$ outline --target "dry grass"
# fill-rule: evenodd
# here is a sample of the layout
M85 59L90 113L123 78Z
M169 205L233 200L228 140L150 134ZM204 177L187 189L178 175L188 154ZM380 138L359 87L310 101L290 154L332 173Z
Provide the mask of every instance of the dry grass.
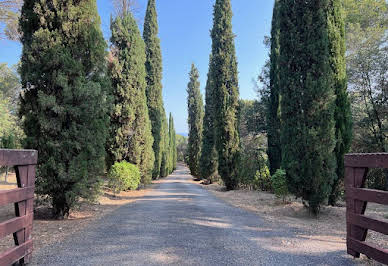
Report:
M51 209L46 205L34 206L34 218L33 229L34 249L35 251L45 246L61 240L70 235L80 230L86 226L92 221L98 218L108 214L123 205L131 203L144 196L152 187L142 190L121 192L120 194L115 195L108 188L104 188L102 196L99 199L97 203L82 202L79 207L71 212L69 218L65 220L56 220L50 219L51 215ZM4 221L15 216L13 205L0 206L0 222ZM15 175L11 174L8 179L8 183L4 183L2 176L0 178L3 182L0 182L0 190L12 189L17 187ZM14 245L12 235L10 235L0 240L0 253Z
M210 185L201 185L216 196L234 206L256 213L272 224L286 225L293 229L298 229L306 233L299 235L297 239L281 239L282 246L289 252L296 251L294 252L330 250L346 250L346 234L345 207L336 207L327 206L323 207L319 217L315 217L309 214L308 210L304 207L301 201L289 198L286 204L272 194L267 192L239 190L231 191L225 191L223 186L216 184ZM387 217L388 213L388 206L370 203L368 205L366 213L369 216L383 219ZM384 235L370 231L366 240L380 247L388 249L388 238ZM370 265L382 265L369 260L363 255L362 259L355 262Z

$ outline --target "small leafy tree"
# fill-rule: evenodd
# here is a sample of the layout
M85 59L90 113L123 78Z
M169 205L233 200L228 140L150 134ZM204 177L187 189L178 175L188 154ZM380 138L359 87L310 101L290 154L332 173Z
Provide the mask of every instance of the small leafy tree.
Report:
M282 169L278 169L275 173L271 178L272 186L274 192L277 197L282 198L283 202L285 202L285 200L288 194L289 194L287 185L286 172Z
M140 183L140 172L138 168L133 164L129 163L125 161L117 162L111 167L108 176L109 181L108 186L112 189L115 194L117 194L121 191L128 190L133 190L137 189Z

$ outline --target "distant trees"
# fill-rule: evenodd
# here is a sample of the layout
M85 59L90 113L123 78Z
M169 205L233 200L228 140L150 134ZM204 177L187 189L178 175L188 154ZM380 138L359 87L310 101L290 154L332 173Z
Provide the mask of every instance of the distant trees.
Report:
M175 130L174 121L172 114L170 112L169 119L169 163L169 173L172 173L176 168L177 158L176 139L176 134Z
M0 39L8 39L12 40L17 41L19 40L20 36L18 29L18 23L20 15L20 11L23 1L21 0L2 0L0 3L0 28L1 30L0 35Z
M151 123L149 119L146 96L145 92L146 86L145 75L146 77L145 64L145 47L135 20L129 10L114 18L111 23L111 32L112 30L109 75L111 77L113 88L114 105L111 115L111 127L110 138L108 142L108 149L110 165L114 163L124 160L135 165L139 168L141 175L141 183L145 185L150 183L152 179L152 173L154 166L154 154L152 149L153 141L151 130Z
M155 161L154 165L153 178L158 178L161 174L160 172L162 168L166 170L166 161L162 167L163 154L164 150L167 146L165 142L166 137L165 134L168 134L168 130L162 95L162 59L160 45L160 41L158 37L158 28L156 8L155 0L149 0L147 7L144 25L143 38L145 42L146 50L146 64L145 62L147 76L146 77L147 86L146 89L147 102L152 128L152 133L154 140L153 146Z
M177 134L176 136L176 140L177 158L177 162L186 162L187 151L188 143L188 139L185 137L181 135Z
M239 168L239 154L240 144L238 128L238 120L237 116L239 95L237 69L237 62L235 53L234 38L231 21L232 19L232 12L230 0L216 0L214 7L214 11L213 28L211 32L212 44L211 70L210 75L212 89L213 93L215 136L216 147L218 154L218 172L225 184L228 190L234 189L238 186Z
M100 21L95 0L58 2L49 0L45 1L25 1L22 10L20 24L23 48L21 63L21 78L24 91L21 100L20 115L24 118L23 126L26 136L26 148L38 149L39 155L39 163L37 179L37 193L51 196L54 214L58 218L68 216L70 208L82 197L92 199L98 191L100 177L104 168L105 148L109 119L109 105L107 101L110 88L106 72L106 44L100 29Z
M319 5L314 1L297 2L286 0L280 5L280 35L279 39L280 53L278 72L281 91L281 127L282 165L287 174L290 191L307 202L312 213L318 213L322 202L326 199L329 193L330 185L335 175L335 162L332 155L335 147L335 123L334 119L335 97L330 60L328 29L328 12L331 0L319 1Z
M188 165L190 169L191 174L197 177L200 175L199 166L199 162L201 154L202 139L203 117L203 103L202 96L200 91L199 74L197 69L194 64L192 64L190 74L190 80L188 84L187 90L188 96L187 95L188 113L189 136L188 139Z
M388 3L384 0L364 0L360 1L352 0L342 0L345 9L346 21L345 25L346 31L346 45L347 49L346 56L348 80L348 85L351 98L354 128L352 146L352 152L388 152L388 105L387 86L388 74L388 37L387 33L388 23L387 15L388 9ZM388 190L388 169L384 173L382 169L375 169L370 171L368 181L368 186L372 188Z

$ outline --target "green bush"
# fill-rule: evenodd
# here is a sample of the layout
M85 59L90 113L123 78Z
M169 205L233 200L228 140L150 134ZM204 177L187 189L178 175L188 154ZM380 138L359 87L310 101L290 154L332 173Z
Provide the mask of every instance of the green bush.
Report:
M271 178L272 186L274 192L277 197L282 198L282 199L284 203L286 197L288 194L288 189L285 170L279 168Z
M109 182L108 185L114 192L116 194L124 190L133 190L137 189L140 183L140 172L138 168L134 165L125 161L120 162L116 162L111 168L108 175Z
M256 191L258 189L259 189L263 191L271 191L271 177L269 172L269 168L265 165L263 167L256 171L254 183Z

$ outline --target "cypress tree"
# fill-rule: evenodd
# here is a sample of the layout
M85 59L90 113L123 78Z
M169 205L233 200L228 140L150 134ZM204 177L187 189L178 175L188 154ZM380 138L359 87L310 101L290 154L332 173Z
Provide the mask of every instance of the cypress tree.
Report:
M171 173L175 170L176 164L176 151L175 134L174 123L172 114L170 112L169 121L169 173Z
M194 64L192 64L190 74L190 80L188 84L187 90L188 96L187 100L188 106L188 124L189 128L188 147L188 164L192 175L197 177L199 174L199 163L201 152L202 137L203 117L203 103L202 96L200 92L199 74L197 69Z
M108 152L109 152L112 163L118 161L125 160L138 166L142 178L141 183L145 185L150 183L152 179L152 172L154 165L154 154L152 149L153 141L151 130L151 123L149 118L145 92L146 84L145 78L146 74L145 69L145 46L140 34L137 24L131 13L128 11L117 17L111 23L112 38L110 74L112 80L114 101L114 107L111 116L111 138Z
M271 37L270 64L270 88L269 99L267 108L268 142L268 159L270 167L270 171L271 175L275 174L276 170L280 168L281 164L280 124L279 102L280 98L279 76L278 71L278 61L280 49L279 44L279 16L278 18L280 1L279 0L275 0L275 5L274 5L272 22Z
M334 83L334 91L336 96L334 117L335 119L335 132L336 144L334 152L336 157L337 166L336 171L336 175L331 186L329 198L329 204L334 206L340 195L339 185L344 176L344 155L349 151L352 137L352 126L351 107L347 92L346 63L345 54L346 50L345 43L345 31L344 14L341 2L340 0L331 0L329 5L328 24L329 43L330 55L330 65L332 69L332 79Z
M238 106L239 95L237 69L237 62L235 53L234 36L232 29L232 13L230 0L216 0L214 8L214 25L211 33L212 41L212 67L211 76L214 96L215 126L215 131L216 147L218 154L218 171L228 190L234 189L238 186L239 151L240 145L238 127Z
M332 154L334 150L335 141L334 132L334 92L331 80L330 58L328 36L327 21L329 0L318 0L302 1L284 0L280 8L280 54L279 73L280 87L282 88L281 115L282 124L281 129L282 159L282 166L286 171L289 185L291 192L308 202L310 210L315 214L319 212L320 204L327 198L331 182L334 176L335 164Z
M208 179L210 181L218 175L218 155L215 146L215 138L214 117L215 113L214 106L214 92L211 78L212 66L211 62L212 60L212 56L210 56L209 65L209 70L207 78L205 100L205 112L203 120L203 133L202 139L201 154L199 162L199 167L200 177L204 179Z
M162 121L162 128L161 132L162 136L161 148L162 152L161 162L160 175L161 177L165 177L168 176L169 172L169 156L170 158L169 149L169 138L168 123L165 115L164 114Z
M155 0L149 0L148 3L145 18L143 36L146 47L146 64L145 62L147 76L146 77L147 86L146 89L147 103L149 111L149 115L152 126L152 134L154 138L153 146L155 161L154 165L153 178L156 178L160 176L161 165L163 149L162 145L164 133L162 128L163 120L165 120L165 114L162 95L162 58L161 54L160 41L158 37L158 29L156 7Z
M110 89L110 83L106 73L106 43L100 29L100 21L95 0L75 1L51 1L25 0L22 9L20 23L23 48L21 63L21 79L24 90L20 105L20 114L23 119L23 126L27 137L25 147L39 150L39 161L36 185L37 193L51 196L54 214L58 219L68 216L70 209L76 204L80 197L91 199L98 193L100 177L104 170L105 146L108 131L109 117L108 93Z
M177 162L178 156L177 149L176 136L176 132L173 118L172 121L172 128L173 130L172 135L173 133L172 137L173 155L173 169L174 171L177 167Z

